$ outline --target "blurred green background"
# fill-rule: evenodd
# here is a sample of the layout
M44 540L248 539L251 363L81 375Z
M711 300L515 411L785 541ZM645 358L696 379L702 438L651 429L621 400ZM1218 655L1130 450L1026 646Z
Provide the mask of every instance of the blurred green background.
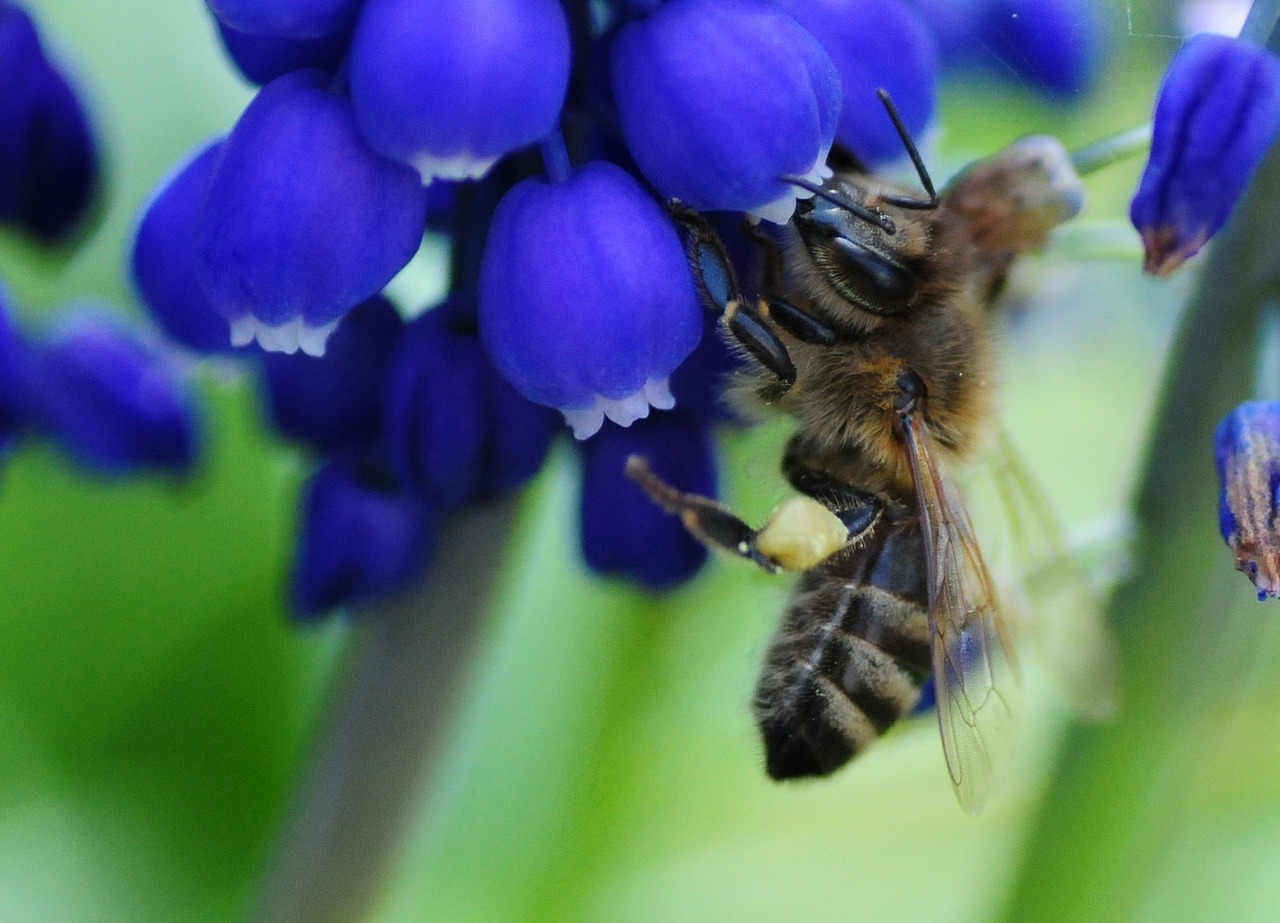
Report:
M721 560L681 591L660 599L588 576L577 557L573 455L562 450L523 500L512 539L473 552L504 555L497 595L432 733L443 734L406 815L408 834L372 912L375 921L987 920L999 914L1037 811L1054 809L1047 796L1067 718L1032 662L1016 771L979 819L964 815L950 791L932 718L910 721L853 766L822 783L781 788L765 781L748 704L758 664L786 595L786 584ZM206 463L192 482L114 483L85 478L44 446L26 444L0 475L0 921L233 920L245 915L266 868L352 631L340 623L302 630L290 625L282 602L297 491L307 461L272 438L260 423L251 379L206 367ZM1003 419L1074 535L1112 535L1125 521L1172 331L1195 270L1167 283L1141 278L1136 237L1122 222L1141 165L1127 164L1090 179L1088 213L1014 280L1015 307L1003 342ZM1280 651L1271 611L1241 577L1203 587L1186 605L1211 605L1217 618L1203 634L1205 673L1185 686L1221 693L1205 708L1173 697L1131 717L1158 729L1099 776L1142 780L1136 817L1160 817L1139 851L1111 862L1124 897L1088 919L1262 921L1280 918ZM137 316L122 261L136 209L173 162L198 142L229 127L251 94L225 66L205 10L197 0L48 0L28 3L90 100L108 157L107 199L97 232L66 261L50 260L13 237L0 237L0 272L26 324L37 325L64 302L101 298ZM1032 130L1053 132L1074 148L1145 121L1173 39L1126 27L1131 9L1116 5L1110 66L1095 96L1068 111L1017 85L949 84L929 156L940 174ZM730 502L757 517L785 494L775 464L786 430L775 426L724 438ZM1064 841L1062 860L1046 875L1022 868L1023 884L1052 897L1116 844ZM1213 530L1205 484L1188 493L1187 530ZM425 633L450 634L449 611L432 611Z

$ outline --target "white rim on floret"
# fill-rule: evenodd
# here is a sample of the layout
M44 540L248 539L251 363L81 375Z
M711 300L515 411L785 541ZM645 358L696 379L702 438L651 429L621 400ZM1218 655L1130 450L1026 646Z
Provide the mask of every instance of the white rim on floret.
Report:
M649 379L641 389L621 398L613 399L596 394L594 404L581 408L565 409L561 411L568 425L572 428L575 439L584 440L595 434L602 427L605 417L626 428L639 419L647 417L651 407L660 410L669 410L675 406L675 399L671 392L668 378Z
M267 325L250 315L230 321L230 337L232 345L237 347L246 346L256 340L264 351L293 354L300 350L309 356L322 357L325 353L327 339L338 326L339 320L317 326L308 326L300 315L278 326Z

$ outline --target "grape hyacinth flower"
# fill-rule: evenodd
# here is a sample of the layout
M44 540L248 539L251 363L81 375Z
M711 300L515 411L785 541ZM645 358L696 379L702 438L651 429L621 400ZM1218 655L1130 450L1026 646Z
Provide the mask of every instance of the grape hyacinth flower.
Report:
M387 448L400 483L443 509L453 509L505 493L523 484L541 469L556 427L555 413L524 398L493 368L482 347L472 314L460 301L433 308L412 323L396 348L387 381Z
M70 235L86 213L98 181L98 158L96 145L84 107L70 83L46 55L32 18L16 4L0 0L0 221L14 225L42 244L56 244Z
M281 76L296 70L313 68L334 74L345 59L351 40L351 24L333 33L304 38L283 37L272 34L244 32L216 19L219 36L228 55L244 78L255 85L262 86Z
M680 520L656 505L640 486L624 474L628 457L637 454L647 459L658 473L686 490L710 497L717 496L717 479L712 435L708 421L689 414L675 413L652 417L625 429L608 423L598 434L580 445L583 474L580 518L582 554L587 565L599 574L626 577L653 591L669 591L694 575L708 558L707 548L691 536Z
M560 181L526 180L506 193L493 218L480 272L479 324L484 344L498 369L527 399L560 409L580 440L597 432L605 417L626 426L649 413L649 406L668 410L674 405L667 379L696 346L701 335L700 308L677 231L662 210L626 172L610 163L598 162L585 165Z
M323 359L303 354L270 353L260 357L266 413L278 431L321 452L335 452L347 448L372 448L383 437L384 399L391 356L406 326L394 306L380 294L354 308L329 340Z
M614 41L610 61L611 79L623 135L639 169L663 198L676 197L695 210L741 210L780 224L790 219L798 197L808 195L779 177L794 174L816 183L831 174L825 164L840 113L840 77L828 54L812 35L783 10L764 0L671 0L647 17L624 24Z
M479 178L502 156L533 143L554 129L565 97L570 67L569 27L559 0L435 0L428 4L386 0L367 0L362 8L351 48L350 77L352 103L362 132L375 151L415 167L425 180Z
M890 93L907 129L916 137L922 136L933 114L939 66L936 40L920 15L899 0L786 0L781 5L820 42L829 55L840 77L842 101L836 132L837 140L852 150L868 166L903 158L903 144L875 92L882 87Z
M212 305L198 282L195 247L196 230L212 174L223 145L223 139L217 138L199 147L173 168L158 185L144 206L134 234L130 263L131 275L141 301L163 333L173 341L199 353L228 353L233 351L227 321Z
M295 612L306 620L321 616L339 607L359 605L378 599L410 582L425 566L438 527L438 513L431 505L403 490L376 456L346 452L332 457L308 481L301 504L298 542L291 581L291 600Z
M50 437L75 460L89 469L106 474L128 474L147 469L186 474L197 460L198 434L196 401L193 387L173 357L158 347L150 345L106 315L81 312L63 320L61 328L46 340L33 343L23 368L24 390L30 401L32 419L37 430Z
M1257 589L1259 600L1280 596L1280 529L1277 522L1278 486L1280 482L1280 402L1254 401L1239 405L1218 426L1215 436L1216 458L1220 484L1219 524L1223 538L1235 555L1236 567L1251 580Z
M283 38L310 39L333 35L349 27L361 5L360 0L206 0L207 5L219 21L241 32Z
M1150 156L1129 213L1143 240L1146 272L1164 277L1195 255L1225 222L1252 175L1280 131L1280 60L1266 50L1241 39L1204 33L1189 39L1167 68L1156 107Z
M0 456L4 455L13 445L19 432L25 423L27 416L22 377L22 369L26 361L25 351L26 345L21 335L12 323L12 311L6 290L0 285Z
M230 322L232 343L244 346L255 339L266 350L323 355L325 340L345 313L382 289L418 250L425 224L425 200L415 172L370 150L357 131L349 100L327 90L328 77L321 71L300 70L279 78L262 89L241 116L218 157L196 228L196 277L215 308Z

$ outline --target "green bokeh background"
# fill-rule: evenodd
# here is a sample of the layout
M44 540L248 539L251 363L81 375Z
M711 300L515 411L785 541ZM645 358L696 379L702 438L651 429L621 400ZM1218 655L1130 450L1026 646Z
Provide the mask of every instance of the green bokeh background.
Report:
M408 834L371 915L377 921L775 921L780 919L978 921L998 915L1063 737L1065 711L1030 663L1024 724L1014 774L979 819L962 814L948 786L934 724L913 720L843 773L818 784L781 788L765 782L748 705L756 668L786 594L785 584L721 561L684 589L661 600L587 575L576 555L573 455L562 450L524 498L512 541L475 551L505 556L497 596L449 701L436 756L408 809ZM203 367L206 461L191 482L107 482L83 476L44 445L26 444L0 475L0 920L224 920L241 918L258 888L342 656L349 629L339 622L299 631L282 606L297 490L308 462L265 432L249 377ZM1017 304L1004 339L1003 420L1074 534L1124 523L1175 319L1192 279L1157 282L1140 277L1136 236L1122 224L1139 166L1129 163L1089 180L1089 212L1013 280ZM0 272L26 325L40 325L66 302L101 299L136 317L123 260L134 215L156 182L192 145L228 128L251 94L223 62L205 10L197 0L47 0L28 4L88 95L107 151L109 180L100 225L73 255L53 260L12 237L0 237ZM1251 588L1240 578L1206 589L1241 657L1207 659L1221 694L1211 711L1167 715L1188 737L1176 756L1154 758L1151 796L1170 802L1155 846L1125 860L1121 920L1267 921L1280 918L1280 654L1271 607L1253 604ZM1095 97L1068 111L1017 85L949 85L929 155L941 173L1031 131L1052 131L1073 148L1144 121L1173 40L1126 26L1128 8L1115 8L1111 66ZM725 436L730 502L758 517L785 494L775 466L785 426ZM1053 896L1073 868L1069 860L1036 884ZM1213 507L1187 508L1188 528L1212 528Z

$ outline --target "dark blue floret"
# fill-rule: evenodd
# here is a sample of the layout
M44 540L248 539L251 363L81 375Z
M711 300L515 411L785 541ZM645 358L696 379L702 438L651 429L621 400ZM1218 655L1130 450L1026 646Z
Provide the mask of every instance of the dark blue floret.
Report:
M380 291L417 251L425 223L425 202L418 176L411 169L370 151L356 128L349 101L328 91L326 74L307 69L283 76L264 87L238 120L218 159L197 228L197 276L214 307L231 322L232 341L240 346L255 339L269 351L323 353L325 339L348 310Z
M708 557L706 548L690 536L678 517L671 516L653 502L636 483L624 474L628 457L635 453L647 458L656 474L683 490L712 497L716 496L716 475L712 439L706 423L685 414L659 414L625 429L609 424L581 446L583 473L581 516L581 545L587 565L603 575L623 576L653 590L668 590L691 577Z
M42 243L55 243L69 236L86 211L96 187L98 170L96 146L84 109L69 83L46 57L34 25L28 14L13 4L0 0L0 221L13 224Z
M391 355L405 326L394 306L382 296L376 296L353 309L330 338L325 356L270 354L262 356L265 401L269 418L282 434L325 452L373 446L383 433L383 404Z
M345 58L350 44L351 24L333 33L307 38L291 38L240 31L217 20L219 36L227 53L236 67L247 80L260 86L294 70L313 68L334 74Z
M193 389L173 357L104 316L82 315L72 318L48 341L34 345L23 373L34 424L79 463L103 474L125 474L147 469L185 473L198 457L197 410Z
M1280 533L1277 529L1277 513L1280 505L1280 402L1253 401L1238 405L1219 425L1215 434L1215 454L1220 483L1219 521L1224 540L1234 553L1237 568L1248 576L1258 590L1259 599L1280 595Z
M695 210L745 210L781 224L793 213L797 189L779 180L781 174L797 174L820 182L840 111L840 77L826 52L813 36L780 8L763 0L671 0L647 18L631 22L619 30L611 51L611 80L623 133L637 165L663 198L676 197Z
M159 327L172 340L198 352L233 352L227 319L215 310L199 284L196 273L195 246L196 229L216 161L223 141L216 138L195 151L175 167L160 183L143 209L134 238L131 260L132 276L140 298Z
M1280 131L1280 60L1262 48L1237 39L1203 33L1188 40L1168 67L1156 108L1150 157L1130 210L1131 220L1143 237L1146 271L1166 276L1201 249L1226 220L1253 173Z
M313 474L304 490L290 592L294 610L303 619L314 619L342 606L355 606L372 602L408 584L425 566L438 529L438 514L432 507L399 488L382 461L375 456L347 453L332 458Z
M281 38L312 39L330 36L350 28L361 5L361 0L206 0L207 5L219 21L241 32Z
M26 343L12 321L12 311L5 289L0 285L0 456L4 455L12 446L19 432L27 421L27 400L24 394L23 369L26 362Z
M349 78L357 119L369 143L380 152L417 168L426 181L434 177L456 179L482 176L499 157L535 142L555 128L565 97L570 67L570 40L566 16L558 0L433 0L429 3L407 3L402 0L365 0L352 44Z
M525 398L560 409L581 439L593 434L606 416L625 425L647 414L650 405L665 409L673 405L667 378L696 345L701 335L701 312L679 235L663 211L628 174L612 164L596 162L580 168L565 182L524 181L509 191L496 210L485 247L480 276L480 329L487 351L497 367Z
M867 165L901 159L905 154L900 138L875 92L882 87L890 93L907 129L917 137L926 129L934 110L939 64L935 38L921 17L901 0L787 0L781 5L815 36L827 51L840 75L843 99L836 136Z
M501 493L525 482L540 469L557 426L554 413L519 396L491 365L481 346L473 320L454 303L430 311L412 323L393 357L387 392L387 440L392 461L400 481L447 510Z

